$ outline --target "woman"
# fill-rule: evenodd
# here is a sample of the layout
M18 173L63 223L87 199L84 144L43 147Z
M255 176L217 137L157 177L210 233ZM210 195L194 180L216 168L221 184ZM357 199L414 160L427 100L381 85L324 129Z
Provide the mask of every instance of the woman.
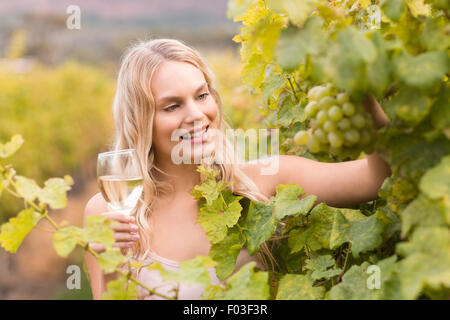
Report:
M85 207L85 215L101 214L121 223L114 227L115 247L130 248L141 261L159 261L165 268L176 269L178 262L191 259L198 255L208 255L210 244L202 227L197 223L198 200L194 200L189 190L202 182L195 163L179 163L173 160L173 149L186 142L193 147L192 159L200 157L203 164L207 165L216 152L218 137L228 125L224 122L220 98L214 86L213 76L205 61L197 51L176 40L158 39L140 43L129 48L122 60L113 107L116 130L115 149L136 148L144 181L144 191L142 199L130 217L109 211L100 192L91 198ZM258 162L239 163L231 161L216 161L212 166L220 171L222 181L235 181L230 190L253 200L266 201L275 194L277 184L298 183L307 193L317 195L317 203L324 202L331 206L344 207L376 199L378 190L386 177L390 175L390 168L378 155L372 154L363 159L339 163L323 163L296 156L272 156L269 161L278 161L278 171L272 175L261 175L261 169L266 166ZM113 275L104 275L93 256L86 252L86 258L94 299L100 299L106 283ZM250 256L244 248L238 256L236 269L250 261L256 261L259 268L268 269L263 255ZM366 104L366 109L371 112L376 126L379 127L390 121L379 106L373 101ZM202 288L182 286L179 292L180 299L199 299ZM140 280L151 286L165 286L157 275L147 270L139 275ZM226 139L222 160L232 160L236 157ZM99 253L104 249L101 245L90 243L91 248ZM267 246L262 245L262 250L270 258ZM218 281L212 268L213 283ZM190 133L195 135L194 140L190 140Z

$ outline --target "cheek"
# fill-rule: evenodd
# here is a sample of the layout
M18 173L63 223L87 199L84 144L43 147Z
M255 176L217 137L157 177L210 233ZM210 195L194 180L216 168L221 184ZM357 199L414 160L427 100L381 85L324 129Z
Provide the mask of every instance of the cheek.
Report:
M214 100L212 100L212 102L208 107L205 113L207 116L211 121L215 121L217 116L218 116L219 111L219 107L218 106Z
M179 126L179 121L174 117L167 116L161 115L155 115L153 126L153 142L155 146L167 144L167 139L170 139L172 134Z

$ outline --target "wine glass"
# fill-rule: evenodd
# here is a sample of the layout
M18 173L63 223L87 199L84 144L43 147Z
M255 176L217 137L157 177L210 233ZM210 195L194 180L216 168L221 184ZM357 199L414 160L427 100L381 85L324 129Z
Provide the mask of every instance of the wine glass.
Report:
M138 161L135 149L124 149L120 150L99 153L97 161L97 179L99 187L109 209L112 211L123 213L129 215L135 207L141 196L143 188L143 178L139 171Z

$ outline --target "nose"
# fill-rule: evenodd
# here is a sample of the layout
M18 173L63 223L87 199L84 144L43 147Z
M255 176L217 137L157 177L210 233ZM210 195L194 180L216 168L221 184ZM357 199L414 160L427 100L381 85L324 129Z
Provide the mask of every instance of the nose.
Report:
M186 111L185 122L191 124L192 124L196 121L201 121L204 119L205 115L202 110L201 106L199 104L192 100L190 100L185 109Z

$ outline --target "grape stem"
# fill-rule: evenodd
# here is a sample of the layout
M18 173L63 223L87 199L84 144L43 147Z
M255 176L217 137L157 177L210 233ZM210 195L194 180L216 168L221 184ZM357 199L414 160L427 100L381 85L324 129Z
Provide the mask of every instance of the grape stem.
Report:
M300 103L300 101L296 93L296 91L292 83L291 78L292 77L288 77L288 81L293 92L293 94L298 104L299 101Z

